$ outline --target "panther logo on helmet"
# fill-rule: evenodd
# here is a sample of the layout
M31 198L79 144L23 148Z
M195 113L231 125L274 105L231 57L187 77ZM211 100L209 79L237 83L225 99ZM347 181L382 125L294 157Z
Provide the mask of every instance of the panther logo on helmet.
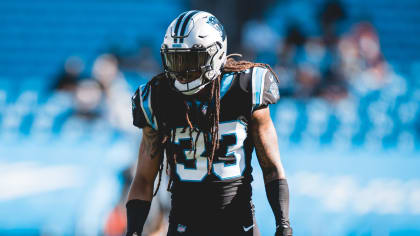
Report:
M212 16L208 19L207 23L211 25L217 29L220 33L223 40L225 40L226 36L226 35L223 25L219 22L217 18L213 16Z

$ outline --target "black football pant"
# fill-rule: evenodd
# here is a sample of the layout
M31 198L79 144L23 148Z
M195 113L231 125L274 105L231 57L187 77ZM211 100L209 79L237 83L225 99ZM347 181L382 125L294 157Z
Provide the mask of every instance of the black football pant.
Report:
M249 224L213 225L201 226L176 224L174 223L170 223L167 236L260 236L258 228L254 220L253 224Z
M260 234L256 224L254 213L254 207L252 203L248 203L246 206L229 208L215 212L204 212L193 220L184 220L176 217L171 219L170 222L167 236L260 236Z

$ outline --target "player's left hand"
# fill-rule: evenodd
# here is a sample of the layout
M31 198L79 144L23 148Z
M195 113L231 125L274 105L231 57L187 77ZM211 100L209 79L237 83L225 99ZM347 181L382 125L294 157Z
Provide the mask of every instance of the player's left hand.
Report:
M127 232L126 236L138 236L137 232Z
M276 229L276 231L275 236L291 236L293 235L293 231L291 227L288 225L278 225Z

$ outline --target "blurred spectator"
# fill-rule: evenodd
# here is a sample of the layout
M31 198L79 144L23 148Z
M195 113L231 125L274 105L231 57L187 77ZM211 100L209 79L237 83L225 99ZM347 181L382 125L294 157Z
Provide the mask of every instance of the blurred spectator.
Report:
M149 214L143 230L143 235L154 236L164 236L167 232L169 212L170 210L170 196L167 192L166 188L168 184L168 175L162 175L162 178L160 188L156 196L154 196ZM129 188L133 179L136 166L135 163L129 168L128 168L123 172L121 177L123 184L123 189L118 203L109 214L105 223L104 234L106 236L119 236L124 235L126 228L126 210L125 203ZM155 190L157 187L157 183L156 181L154 188Z
M73 112L65 119L60 132L64 139L71 142L79 142L85 140L89 140L89 142L93 142L93 138L108 143L111 132L109 125L105 122L103 113L104 107L103 99L104 95L100 85L94 80L88 78L80 81L73 95ZM100 133L100 136L96 135Z
M275 68L279 73L281 82L282 94L287 96L289 94L298 98L310 98L315 96L319 96L331 102L334 102L347 96L347 87L344 76L342 75L337 62L338 55L334 45L335 41L325 41L325 38L308 37L301 29L300 25L296 23L292 23L288 26L285 38L280 49L278 62ZM329 17L325 16L325 19L340 19L333 16Z
M314 66L319 66L321 71L326 71L330 65L330 57L329 52L322 40L318 38L313 37L307 39L304 45L305 56L305 60L309 63Z
M242 31L242 40L244 57L252 60L256 58L256 55L263 53L272 53L276 46L275 47L278 37L274 31L270 27L266 22L262 16L257 18L246 22Z
M299 25L295 24L290 24L287 29L286 35L279 55L279 64L286 66L292 66L298 64L301 59L301 52L306 41L307 37L301 29Z
M323 37L324 42L327 47L335 46L338 40L338 34L339 26L338 24L346 18L346 13L343 7L341 2L338 0L327 0L322 7L319 14L319 20Z
M128 71L135 71L141 75L146 73L146 74L151 76L159 73L161 69L160 64L160 57L158 60L155 56L154 50L155 50L152 46L151 42L147 41L143 41L139 43L140 47L133 55L129 55L119 56L119 62L121 70Z
M119 204L114 208L108 216L107 220L106 220L104 232L103 234L106 236L120 236L124 235L126 227L126 213L124 204Z
M369 23L363 22L354 26L352 32L347 36L342 38L339 43L340 67L341 72L349 81L352 86L359 92L364 93L369 90L376 90L381 88L386 84L388 76L391 72L388 67L380 50L379 40L374 28Z
M283 95L289 95L300 98L309 98L315 95L315 93L321 80L321 75L319 69L321 61L324 56L323 47L321 44L317 44L321 47L316 47L316 41L309 38L305 35L298 24L293 23L288 26L285 38L282 43L279 49L280 50L277 64L274 69L279 73L281 91Z
M286 35L283 39L278 41L276 46L277 54L277 61L274 69L278 74L280 82L279 87L280 87L280 91L283 97L287 96L291 96L295 93L296 87L296 65L297 51L299 51L299 47L302 46L306 38L301 31L298 25L292 24L294 25L289 25Z
M76 88L79 77L84 68L84 63L81 58L80 58L76 56L72 56L67 59L64 65L64 71L56 78L57 82L54 86L54 89L58 90L67 91L72 91Z
M121 173L119 177L122 182L122 189L120 198L116 206L112 210L109 214L106 220L104 228L104 236L121 236L125 234L126 228L126 206L125 208L126 197L133 178L134 172L136 165L132 165Z
M92 71L93 78L87 78L79 81L74 91L73 98L73 113L65 122L62 130L65 135L73 139L85 135L89 135L94 132L101 130L103 141L107 141L107 138L110 138L114 129L121 131L132 131L131 125L130 100L130 94L128 86L119 71L116 57L109 54L105 54L99 56L94 63Z
M306 64L300 64L296 71L296 87L294 96L298 98L309 98L314 96L319 85L321 80L319 72L317 68L305 63Z
M134 132L136 131L132 125L131 108L131 99L130 101L131 94L129 87L122 73L119 71L117 58L111 54L102 54L95 60L92 72L94 79L99 82L104 92L107 119L113 127L121 131Z
M93 120L101 116L101 102L103 98L103 94L100 85L95 81L90 79L86 79L81 81L77 87L74 94L75 106L76 115L83 118L87 120Z
M343 77L337 72L332 69L327 72L324 76L323 82L320 84L319 88L318 95L330 102L334 102L333 103L337 102L342 99L346 98L348 94L347 85Z

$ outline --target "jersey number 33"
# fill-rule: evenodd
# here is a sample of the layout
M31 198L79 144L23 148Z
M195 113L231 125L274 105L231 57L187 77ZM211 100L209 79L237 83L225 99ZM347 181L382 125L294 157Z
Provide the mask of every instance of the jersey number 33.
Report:
M219 148L216 153L212 168L212 173L221 180L231 179L242 176L245 166L245 161L244 142L247 136L246 130L247 125L240 121L230 121L228 122L221 122L219 125ZM197 133L193 132L191 136L188 131L182 132L184 128L176 128L175 144L180 152L182 161L177 160L176 169L176 173L181 181L201 182L208 174L208 161L207 157L209 151L205 149L204 135L200 134L197 138ZM193 144L196 144L195 159L194 156Z

